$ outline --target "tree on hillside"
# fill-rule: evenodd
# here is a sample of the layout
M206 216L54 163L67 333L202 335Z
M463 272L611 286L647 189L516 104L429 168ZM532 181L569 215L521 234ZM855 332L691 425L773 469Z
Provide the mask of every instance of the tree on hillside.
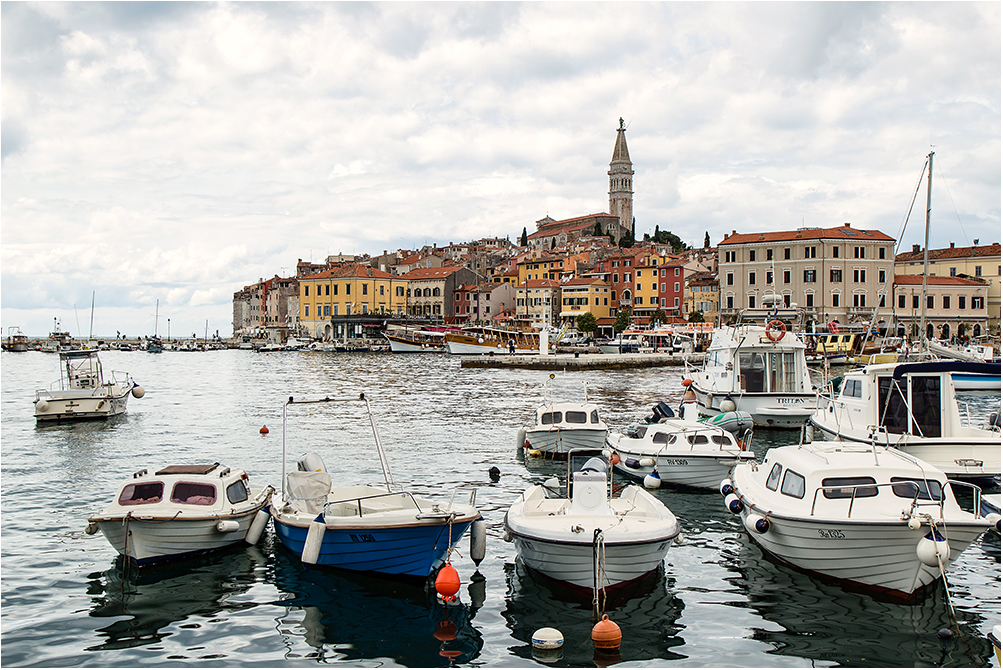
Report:
M616 315L613 327L614 334L623 332L629 324L631 316L631 312L626 309L620 309Z
M579 332L591 334L595 332L598 326L595 316L591 312L586 312L578 316L576 325Z
M669 231L658 231L656 227L656 235L654 239L655 243L670 245L673 253L679 253L689 248L679 237Z
M705 232L704 245L704 249L709 249L711 245L710 243L710 239L709 232Z
M520 240L520 246L524 247L528 245L528 239L527 230L524 226Z

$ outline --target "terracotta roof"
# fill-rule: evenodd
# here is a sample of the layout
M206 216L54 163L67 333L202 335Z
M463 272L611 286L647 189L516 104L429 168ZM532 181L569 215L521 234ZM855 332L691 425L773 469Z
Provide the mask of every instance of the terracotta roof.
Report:
M562 286L559 281L547 279L534 279L532 280L528 280L519 287L537 288L558 287Z
M927 276L927 285L947 285L970 286L987 286L984 283L959 277ZM895 274L894 279L894 285L923 285L923 275L905 275Z
M931 261L956 258L989 257L1001 257L1001 243L994 243L990 245L962 247L953 247L938 249L930 249L928 256ZM895 262L923 261L923 250L916 252L911 251L897 254L895 258Z
M869 231L855 229L849 226L845 225L840 227L824 229L806 229L791 231L770 232L746 234L738 234L733 231L732 235L727 236L719 245L732 244L745 244L757 242L793 241L805 240L832 239L866 241L895 241L891 237L879 231L873 230Z
M598 277L577 277L571 279L564 283L566 287L583 285L606 284L604 280Z
M435 268L417 268L401 276L404 279L410 280L431 279L439 279L444 278L464 268L452 266L446 266Z

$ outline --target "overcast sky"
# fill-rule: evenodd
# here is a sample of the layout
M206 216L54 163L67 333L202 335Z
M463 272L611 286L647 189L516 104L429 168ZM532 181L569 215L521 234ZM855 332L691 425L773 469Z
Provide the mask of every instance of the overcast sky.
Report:
M2 187L0 191L0 325L44 336L57 316L73 336L88 336L92 292L96 297L94 335L153 334L159 299L159 334L174 336L232 331L232 292L263 277L294 274L297 259L320 261L329 253L370 253L498 236L514 239L546 214L558 220L608 210L608 170L620 117L624 118L633 166L637 238L659 226L698 246L708 231L714 245L727 233L852 225L898 237L929 150L935 150L932 246L997 242L1001 232L1000 2L838 3L375 3L4 3L2 7ZM923 243L925 181L902 244Z

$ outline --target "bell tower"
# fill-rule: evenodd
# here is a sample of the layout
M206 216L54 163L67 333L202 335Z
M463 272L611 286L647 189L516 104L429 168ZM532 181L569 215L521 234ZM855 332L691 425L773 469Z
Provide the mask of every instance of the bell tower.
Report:
M628 234L631 229L633 221L632 208L632 178L634 173L628 151L625 135L624 121L621 116L609 172L609 213L619 218L621 224Z

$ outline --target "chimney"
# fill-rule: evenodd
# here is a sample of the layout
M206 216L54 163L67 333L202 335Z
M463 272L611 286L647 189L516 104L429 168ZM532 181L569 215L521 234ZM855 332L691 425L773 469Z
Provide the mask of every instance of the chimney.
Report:
M952 250L955 246L955 244L954 242L950 242L950 247Z
M978 246L979 244L979 239L977 238L976 237L973 241L973 246Z
M851 225L851 224L847 222L843 224L845 228L849 228Z
M921 250L920 245L916 244L914 244L913 247L913 253L919 253Z

